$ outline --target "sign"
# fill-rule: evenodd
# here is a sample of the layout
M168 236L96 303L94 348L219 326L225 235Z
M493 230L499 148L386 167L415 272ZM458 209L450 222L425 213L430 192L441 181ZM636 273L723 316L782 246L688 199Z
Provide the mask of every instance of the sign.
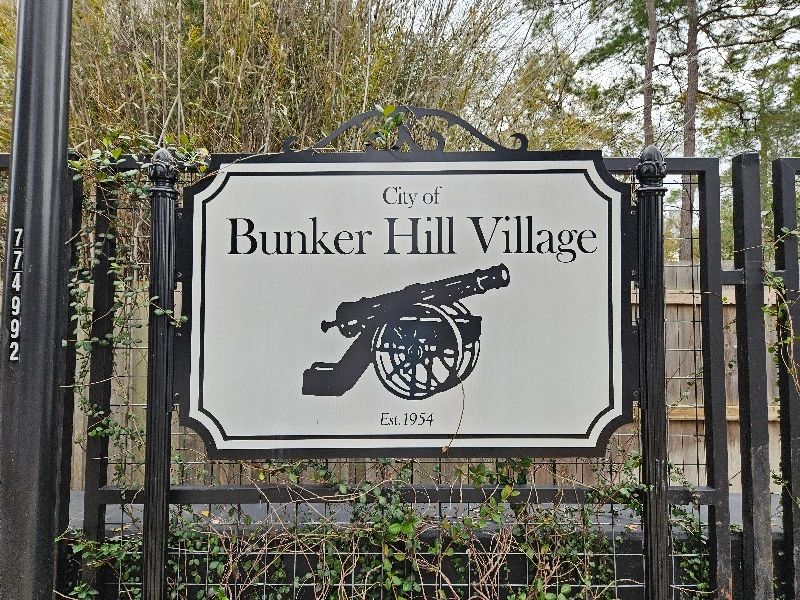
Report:
M292 153L228 164L186 192L178 229L183 313L189 318L176 341L182 419L201 433L213 454L233 456L388 455L596 454L603 451L611 432L630 419L638 358L630 305L632 271L635 267L635 219L631 213L629 188L618 183L605 169L599 152L534 153L509 151L439 155L442 160L399 161L388 152L363 155Z

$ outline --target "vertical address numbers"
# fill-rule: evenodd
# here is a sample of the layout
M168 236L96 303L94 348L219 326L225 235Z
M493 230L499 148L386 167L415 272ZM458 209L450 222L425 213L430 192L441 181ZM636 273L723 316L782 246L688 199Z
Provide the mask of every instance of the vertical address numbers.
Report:
M15 362L19 361L20 349L20 333L21 293L23 258L23 228L15 228L11 247L12 254L11 258L12 262L10 289L11 293L10 300L10 308L9 329L10 333L9 354L9 360Z

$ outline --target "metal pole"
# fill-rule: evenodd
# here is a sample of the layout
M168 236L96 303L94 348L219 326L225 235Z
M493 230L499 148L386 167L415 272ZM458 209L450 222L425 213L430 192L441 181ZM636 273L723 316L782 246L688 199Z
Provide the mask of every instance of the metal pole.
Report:
M667 502L668 480L667 455L667 422L665 398L665 309L663 241L663 199L666 189L662 184L667 170L661 153L656 146L648 146L641 154L636 170L638 182L637 199L639 219L640 282L639 287L640 303L639 326L642 354L641 371L642 482L648 487L644 505L645 587L647 600L663 600L669 597L668 506Z
M66 336L67 292L66 274L60 269L71 224L70 179L67 170L67 137L71 0L18 0L17 52L6 264L0 358L0 527L0 598L31 600L51 597L54 584L54 557L57 520L56 500L59 490L59 456L62 432L62 392L66 352L60 345Z
M65 370L64 386L61 391L63 410L61 421L61 448L59 480L60 493L57 503L57 532L67 531L70 520L70 495L73 447L73 438L74 424L73 419L75 403L75 375L77 358L75 345L71 344L67 347L64 358ZM55 592L65 595L70 592L70 571L69 567L72 554L69 540L62 538L56 549L55 572ZM71 199L72 206L70 240L80 232L84 197L83 192L83 178L72 180ZM61 269L71 278L70 267L77 264L78 254L75 244L70 244L70 251L63 253ZM70 304L66 317L66 323L73 323L72 317L75 313L75 307ZM70 176L74 178L75 172L70 169Z
M167 597L165 569L169 528L170 444L171 411L173 404L173 327L169 317L174 308L175 217L176 185L178 174L176 161L168 150L160 149L153 157L150 169L151 187L150 293L152 301L149 312L148 389L145 460L145 497L143 533L143 600L162 600Z
M797 500L800 493L800 391L798 387L797 357L800 357L800 341L797 336L800 323L800 275L798 268L798 240L795 234L785 234L784 229L794 233L798 227L796 201L797 195L796 176L800 168L800 159L775 159L772 164L774 231L775 239L779 240L775 254L775 266L777 271L784 271L783 280L788 307L786 314L781 314L777 324L779 339L787 342L780 353L779 369L780 424L782 495L783 548L785 567L783 571L783 594L787 600L800 600L800 505Z
M713 167L698 172L699 194L699 237L701 306L702 372L704 407L707 485L714 490L714 502L708 507L708 532L710 579L709 583L717 600L731 600L733 592L731 556L729 493L726 405L721 247L720 190L719 165L715 159Z
M749 600L771 600L773 596L773 571L772 548L768 408L770 393L767 381L767 368L764 311L764 270L762 241L760 171L759 156L756 152L736 155L732 163L734 246L734 267L743 274L743 282L735 288L738 389L740 428L743 543L742 548L742 581L743 597Z
M110 222L116 214L118 190L106 184L94 186L98 211L94 228L95 239L103 241L102 252L92 268L92 304L94 317L91 324L90 337L104 339L114 331L114 321L117 314L114 304L116 278L111 267L111 257L116 255L117 246L116 233ZM109 436L87 436L84 460L83 534L86 539L97 542L104 538L106 506L99 501L99 490L107 485ZM88 400L95 413L87 422L87 432L111 414L111 404L114 356L115 349L113 344L103 345L95 344L91 350L89 367L89 381L93 382L88 392ZM97 588L102 586L97 569L87 560L82 568L82 580Z

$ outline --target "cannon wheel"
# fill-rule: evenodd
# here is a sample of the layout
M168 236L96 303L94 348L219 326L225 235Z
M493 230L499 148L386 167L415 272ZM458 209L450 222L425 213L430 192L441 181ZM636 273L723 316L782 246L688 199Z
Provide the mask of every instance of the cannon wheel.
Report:
M424 304L415 304L407 315L386 323L377 330L373 339L376 374L385 387L398 396L405 399L423 399L451 388L462 380L460 375L464 370L465 357L462 336L453 315L443 307Z
M480 351L480 340L477 338L472 341L462 343L462 348L463 358L459 372L457 384L464 381L472 372L476 366ZM452 317L457 324L472 317L468 309L459 302L455 302L452 306L445 306L443 307Z

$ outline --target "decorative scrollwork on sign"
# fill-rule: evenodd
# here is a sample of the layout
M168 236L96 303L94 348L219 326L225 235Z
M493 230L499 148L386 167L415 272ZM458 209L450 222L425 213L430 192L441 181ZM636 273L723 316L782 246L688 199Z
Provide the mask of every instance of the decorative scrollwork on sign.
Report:
M452 127L458 128L472 140L486 146L495 151L510 152L525 152L528 148L528 139L524 134L514 133L509 136L517 142L515 147L505 146L491 139L462 118L443 110L408 106L398 106L390 117L402 114L402 121L396 126L389 144L380 131L370 130L366 135L366 151L384 150L414 152L446 152L447 130ZM313 145L310 150L318 152L328 151L350 131L367 129L371 121L383 122L386 118L386 114L376 109L355 116L341 125L329 135ZM290 137L283 144L283 152L292 152L298 138ZM434 121L437 126L441 122L445 127L437 127L425 130L428 121Z

